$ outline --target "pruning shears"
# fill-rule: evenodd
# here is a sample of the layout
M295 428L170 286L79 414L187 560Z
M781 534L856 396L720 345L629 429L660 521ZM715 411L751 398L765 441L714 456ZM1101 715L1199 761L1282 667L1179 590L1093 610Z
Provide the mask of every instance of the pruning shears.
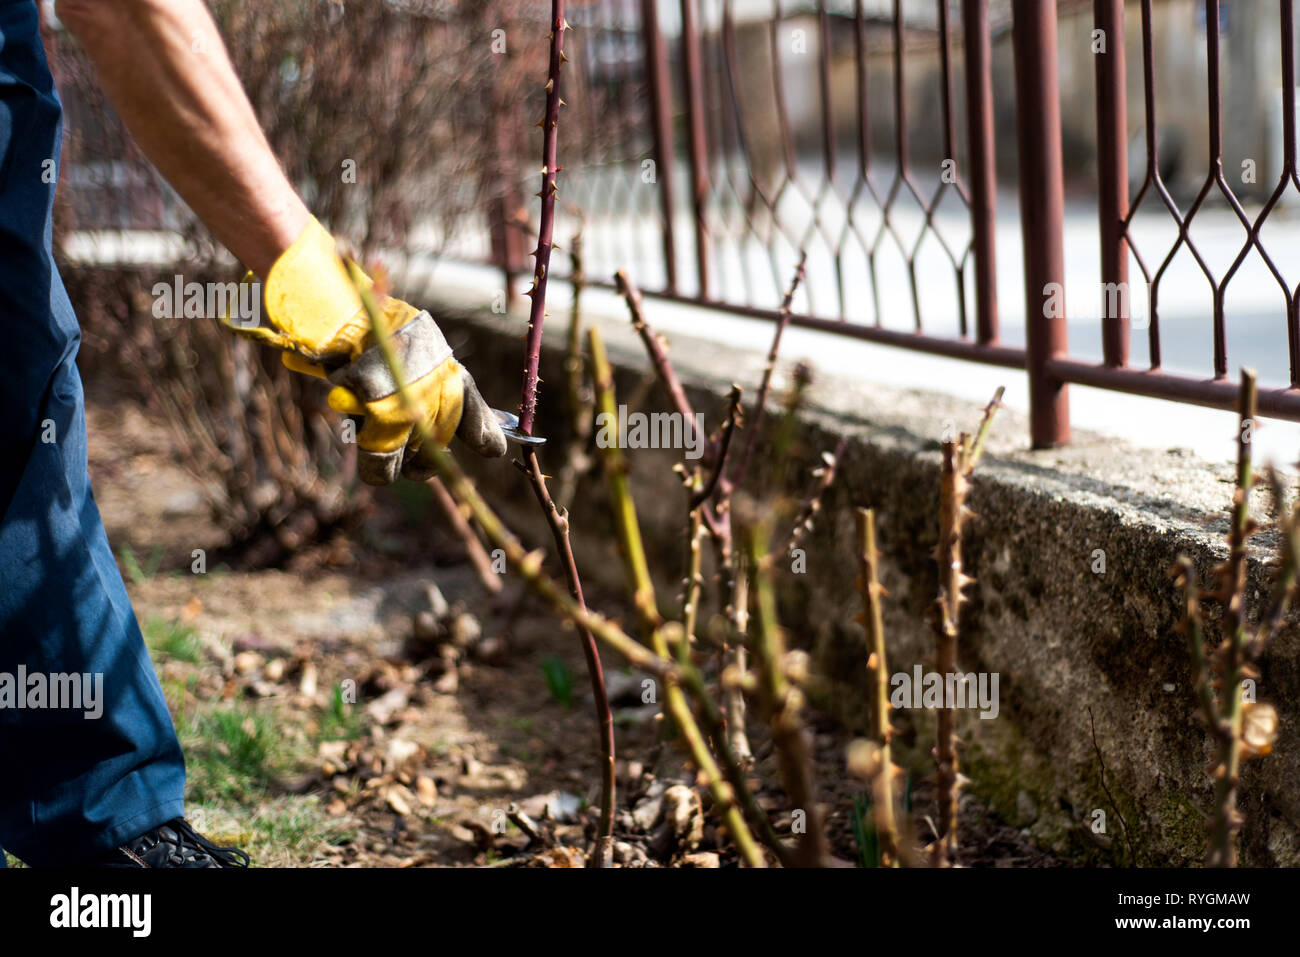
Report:
M537 447L545 444L547 440L543 437L530 435L520 431L518 416L507 411L496 409L492 409L503 432L507 439L523 446Z
M507 411L493 408L492 411L508 441L512 441L520 445L531 447L537 447L545 444L547 440L543 437L530 435L520 430L518 416ZM340 368L343 363L329 363L324 366L330 371Z

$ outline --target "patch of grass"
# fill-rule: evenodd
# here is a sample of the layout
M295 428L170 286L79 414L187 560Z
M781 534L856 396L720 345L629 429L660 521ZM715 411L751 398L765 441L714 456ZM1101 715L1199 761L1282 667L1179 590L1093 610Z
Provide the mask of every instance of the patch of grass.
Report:
M329 707L322 717L320 724L320 740L355 740L365 732L365 721L363 716L354 709L353 705L345 700L342 686L336 683Z
M184 624L177 620L167 621L158 617L152 617L144 623L143 632L150 651L156 656L164 656L192 664L198 664L201 659L201 644L197 631L192 627Z
M228 800L255 801L262 796L276 769L273 762L278 756L279 737L268 716L237 705L233 705L199 714L179 723L186 755L190 796L199 803Z
M556 656L550 656L542 661L541 666L543 676L552 699L567 708L571 708L573 703L574 681L574 674L564 660Z
M864 793L858 793L854 798L852 809L852 829L858 853L858 866L862 868L877 868L881 866L879 842L870 798Z
M171 677L159 674L165 697L174 716L174 725L178 730L188 724L187 714L195 708L192 696L198 686L198 674L192 669L189 674L182 677Z
M355 826L330 817L322 809L319 799L285 797L261 805L247 824L247 849L253 858L264 866L300 865L311 862L322 844L338 845L348 843L357 837L358 832Z
M227 802L204 804L191 803L188 812L191 823L217 845L239 847L249 854L254 866L271 867L305 866L319 859L321 846L346 844L358 836L355 824L327 816L318 797L287 795L264 800L254 807Z
M152 549L148 558L142 566L131 546L123 544L119 550L119 558L130 581L134 584L140 584L156 575L162 563L164 552L160 545Z
M333 736L354 737L364 732L364 717L344 701L341 687L336 688L333 702L322 716L320 734L305 735L301 722L306 715L281 712L268 702L202 700L193 695L198 673L187 679L166 681L163 688L172 707L187 762L187 814L194 826L220 846L237 846L248 852L257 866L306 866L322 861L322 846L346 844L358 836L354 820L329 816L319 794L286 794L280 784L308 766L319 742Z

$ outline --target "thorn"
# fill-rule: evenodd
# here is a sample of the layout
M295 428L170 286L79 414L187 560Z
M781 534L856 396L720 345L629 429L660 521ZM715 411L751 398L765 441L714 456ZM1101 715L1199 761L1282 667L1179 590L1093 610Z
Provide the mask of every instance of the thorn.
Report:
M548 78L545 89L548 94L553 92L554 88L554 82L553 78Z

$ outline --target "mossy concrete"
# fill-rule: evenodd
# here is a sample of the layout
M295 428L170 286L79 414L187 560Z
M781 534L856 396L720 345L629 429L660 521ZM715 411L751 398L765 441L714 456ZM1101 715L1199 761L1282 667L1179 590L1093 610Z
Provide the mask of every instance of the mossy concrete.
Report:
M1204 857L1204 815L1210 807L1209 744L1197 715L1186 643L1176 629L1181 607L1167 572L1179 554L1189 554L1204 576L1223 555L1232 477L1228 465L1209 465L1181 451L1143 451L1106 436L1082 433L1064 450L1030 451L1023 416L1000 412L972 486L966 546L967 569L976 579L963 615L959 655L962 669L1000 674L1000 714L990 721L963 714L963 767L973 792L1049 848L1099 861L1153 865L1197 865ZM827 682L818 694L826 708L852 729L865 727L865 650L857 615L852 509L860 505L878 510L891 672L906 671L932 654L929 608L934 600L940 436L976 425L979 407L934 393L881 388L865 374L856 380L817 377L801 410L788 479L801 489L818 454L849 437L838 475L806 548L806 572L781 575L779 599L792 644L809 649ZM1300 632L1291 620L1264 658L1258 697L1278 707L1282 732L1275 754L1245 767L1241 788L1243 864L1300 866L1300 667ZM648 449L630 454L632 480L653 566L662 571L660 602L670 608L678 596L684 544L683 495L671 468L678 454ZM491 402L514 407L527 319L431 306ZM729 383L738 380L752 397L765 357L714 342L673 337L671 357L710 428L720 420ZM593 587L618 584L621 568L599 479L582 484L572 537L585 577ZM650 383L647 360L625 317L591 318L605 332L622 401L645 394L645 411L667 409L665 392ZM476 461L472 470L515 525L539 543L546 535L526 484L514 468ZM563 382L564 316L549 319L538 432L560 439L567 431ZM899 713L900 751L920 773L929 773L927 715ZM1256 561L1250 566L1249 606L1258 609L1268 584L1268 569ZM558 470L558 440L542 453L545 468ZM1267 534L1251 540L1261 560L1272 554ZM1097 809L1106 812L1106 833L1092 832ZM1268 495L1260 491L1254 498L1261 520Z

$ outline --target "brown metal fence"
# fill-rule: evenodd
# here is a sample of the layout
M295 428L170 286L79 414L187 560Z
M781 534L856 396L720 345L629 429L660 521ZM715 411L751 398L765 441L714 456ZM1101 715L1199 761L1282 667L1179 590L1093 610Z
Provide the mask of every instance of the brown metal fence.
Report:
M1224 296L1251 251L1261 256L1281 289L1290 363L1289 387L1260 391L1261 414L1300 421L1300 293L1265 249L1259 233L1290 184L1297 185L1292 0L1279 0L1284 155L1280 180L1262 209L1250 216L1223 171L1219 2L1203 0L1209 138L1204 183L1184 211L1162 179L1152 0L1128 4L1129 27L1140 39L1141 71L1128 76L1124 0L1058 4L1043 0L593 0L570 2L574 63L565 93L593 151L567 157L561 195L573 230L581 214L591 277L635 262L642 287L651 295L759 318L775 318L781 290L803 251L826 281L809 283L794 324L930 353L1025 370L1030 388L1032 442L1043 448L1069 439L1068 382L1222 408L1234 408L1238 386L1229 377ZM1102 289L1100 362L1069 355L1065 302L1087 302L1087 292L1065 293L1065 201L1058 60L1058 10L1088 8L1105 44L1095 55L1097 208ZM993 44L1009 36L1014 62L1015 121L1013 135L1022 249L1000 252L1022 257L1024 332L1000 336L997 282L998 142L995 121ZM1162 369L1160 299L1171 261L1184 249L1195 258L1209 285L1206 312L1213 324L1213 376L1204 379ZM1194 242L1191 226L1213 192L1241 221L1245 240L1232 266L1217 275ZM1130 199L1127 105L1132 83L1142 88L1146 174ZM1129 260L1143 279L1148 364L1130 365ZM1144 248L1133 234L1134 215L1159 203L1178 231L1171 248Z
M1260 232L1290 184L1300 187L1296 166L1295 36L1292 0L1280 0L1277 6L1281 62L1283 163L1279 180L1259 214L1250 218L1225 174L1221 66L1221 12L1219 0L1205 0L1208 125L1208 166L1204 181L1184 213L1161 178L1159 159L1160 145L1155 87L1154 32L1151 0L1140 2L1142 78L1145 116L1146 173L1135 196L1129 201L1124 136L1127 122L1125 96L1126 72L1122 0L1096 0L1096 23L1117 39L1106 55L1097 57L1099 148L1099 207L1104 281L1128 286L1128 252L1136 262L1147 285L1149 369L1129 367L1129 302L1126 296L1113 316L1104 317L1105 359L1102 365L1085 364L1058 353L1046 357L1046 374L1060 380L1224 408L1235 406L1238 387L1228 380L1225 303L1228 288L1253 249L1258 253L1279 285L1283 302L1277 321L1285 323L1289 357L1289 387L1260 393L1262 414L1294 420L1300 419L1300 327L1296 318L1300 286L1292 287L1260 240ZM1202 380L1162 373L1159 295L1168 266L1183 247L1191 253L1210 286L1213 329L1213 379ZM1228 204L1247 233L1240 251L1222 276L1217 275L1189 233L1192 222L1215 191ZM1129 232L1134 215L1144 201L1162 203L1178 227L1178 238L1162 259L1158 250L1143 253Z

